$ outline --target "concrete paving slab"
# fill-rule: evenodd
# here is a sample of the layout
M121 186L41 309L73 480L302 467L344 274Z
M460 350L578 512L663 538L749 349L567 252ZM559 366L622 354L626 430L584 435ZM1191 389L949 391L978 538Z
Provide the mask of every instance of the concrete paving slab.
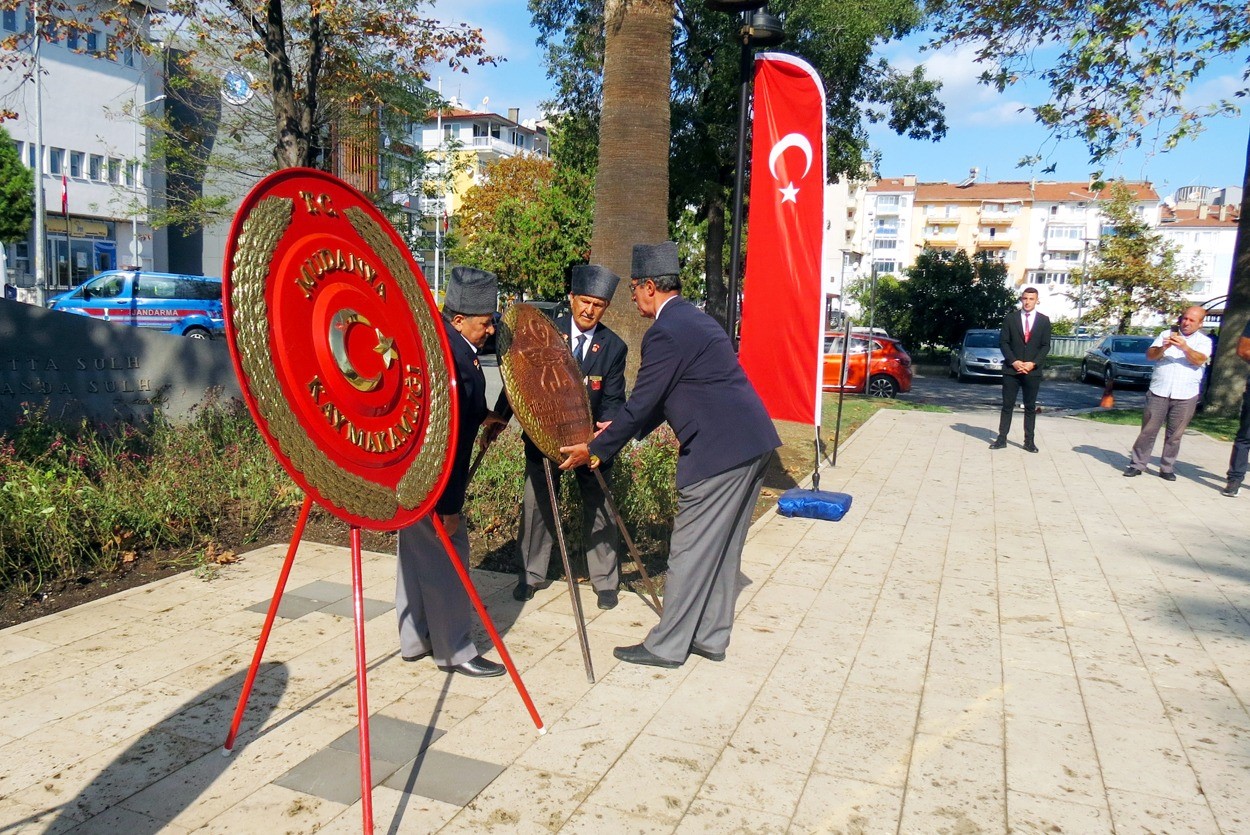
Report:
M1185 438L1177 483L1120 477L1135 430L1046 414L1039 418L1040 455L986 450L995 415L880 412L861 427L822 476L822 488L852 492L856 502L842 523L762 517L748 537L735 631L724 663L694 657L674 670L622 665L610 650L642 639L657 617L639 596L626 594L615 611L586 610L596 682L586 681L565 584L554 584L523 605L511 600L513 576L472 572L549 731L539 735L509 679L472 680L399 659L389 601L394 582L394 555L365 554L369 618L365 625L374 752L402 785L373 790L376 831L511 832L1242 832L1250 828L1244 800L1250 788L1250 532L1218 487L1229 447L1196 434ZM219 753L287 546L253 551L209 581L183 574L0 633L0 817L4 830L114 832L360 831L353 638L350 605L350 568L346 544L304 543L297 554L287 597L309 604L276 624L233 757ZM341 795L333 801L281 784L282 775L325 756L337 756Z

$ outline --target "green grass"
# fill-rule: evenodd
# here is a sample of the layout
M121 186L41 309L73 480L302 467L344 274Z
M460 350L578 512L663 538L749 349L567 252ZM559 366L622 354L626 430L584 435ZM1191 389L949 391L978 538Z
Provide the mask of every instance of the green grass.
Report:
M1204 433L1217 440L1232 442L1238 429L1238 419L1234 417L1224 417L1199 413L1195 415L1188 428ZM1112 409L1111 410L1087 413L1080 416L1093 421L1119 425L1140 425L1142 420L1142 409Z

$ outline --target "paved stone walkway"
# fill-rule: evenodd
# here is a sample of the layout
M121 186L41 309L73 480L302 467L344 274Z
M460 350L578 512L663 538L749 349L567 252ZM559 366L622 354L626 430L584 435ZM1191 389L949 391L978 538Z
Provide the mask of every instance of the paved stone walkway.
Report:
M512 577L479 572L474 576L550 730L538 736L508 679L474 680L440 674L430 662L403 663L395 651L393 556L368 553L365 562L377 832L445 832L1250 833L1250 541L1246 523L1250 494L1231 500L1217 494L1229 447L1194 434L1185 439L1178 482L1120 476L1135 429L1048 416L1039 419L1040 455L987 450L995 415L882 411L856 433L821 486L854 494L854 508L840 524L765 517L751 530L734 641L723 664L696 658L674 671L618 664L610 648L640 639L655 617L636 595L611 612L587 611L597 683L587 684L563 586L555 585L524 606L511 600ZM0 832L357 833L360 821L346 548L302 545L239 744L230 759L219 752L284 548L256 550L210 583L185 574L0 633Z

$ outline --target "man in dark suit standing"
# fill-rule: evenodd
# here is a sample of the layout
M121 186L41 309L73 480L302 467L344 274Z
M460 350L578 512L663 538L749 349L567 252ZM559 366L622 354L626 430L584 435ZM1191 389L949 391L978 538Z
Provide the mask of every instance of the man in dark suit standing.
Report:
M1023 391L1024 409L1024 449L1032 454L1039 451L1035 443L1036 402L1041 380L1041 366L1050 349L1051 325L1048 317L1035 311L1038 300L1038 291L1032 287L1027 287L1021 292L1021 310L1008 314L1001 327L1000 345L1005 365L1002 383L1002 405L998 434L989 449L1005 448L1018 391Z
M631 295L641 315L656 320L643 338L640 370L632 394L611 423L590 442L560 449L568 456L560 468L570 469L612 458L634 437L643 437L667 420L680 444L676 476L679 507L672 534L662 618L641 644L616 648L614 655L625 662L663 667L680 667L691 653L717 662L724 659L731 635L742 549L768 462L781 442L762 403L739 364L728 336L716 321L681 297L677 245L670 241L633 247Z
M471 637L474 613L470 601L429 516L399 531L396 601L402 660L414 662L430 655L441 670L473 677L497 677L505 672L504 666L481 657ZM478 429L488 415L485 378L476 353L494 330L493 315L497 308L497 281L494 274L481 270L459 267L452 269L442 313L454 361L459 409L456 452L449 479L435 507L464 567L468 568L470 551L467 529L461 516L465 498L470 457Z
M569 298L571 314L557 319L555 325L579 364L588 395L593 420L597 426L607 425L625 401L625 369L628 348L622 339L601 323L620 278L603 266L583 265L572 267ZM550 462L529 438L525 436L526 471L521 519L518 540L524 565L513 597L522 602L533 598L536 587L544 584L553 548L556 519L551 507L544 470ZM618 568L619 536L597 478L590 469L583 467L574 471L582 499L582 537L591 583L596 592L598 609L613 609L618 603L619 572ZM494 410L505 423L512 412L503 393ZM600 467L606 482L611 484L611 467Z

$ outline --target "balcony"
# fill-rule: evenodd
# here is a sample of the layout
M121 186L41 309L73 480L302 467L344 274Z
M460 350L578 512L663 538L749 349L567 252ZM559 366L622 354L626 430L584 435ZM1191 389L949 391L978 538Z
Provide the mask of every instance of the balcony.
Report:
M983 210L980 215L979 220L979 225L998 225L1009 226L1019 217L1019 213L1000 212L992 212Z
M926 215L924 218L924 222L929 225L946 226L958 226L961 218L957 215L953 216L937 215L930 216Z
M1009 249L1015 242L1014 236L1006 235L989 235L981 233L977 235L975 243L977 248L984 249Z
M1072 252L1084 250L1084 241L1079 238L1047 237L1045 244L1046 249L1052 251Z
M954 230L945 230L935 233L926 233L923 239L925 247L934 248L949 248L956 247L958 243L956 234Z

